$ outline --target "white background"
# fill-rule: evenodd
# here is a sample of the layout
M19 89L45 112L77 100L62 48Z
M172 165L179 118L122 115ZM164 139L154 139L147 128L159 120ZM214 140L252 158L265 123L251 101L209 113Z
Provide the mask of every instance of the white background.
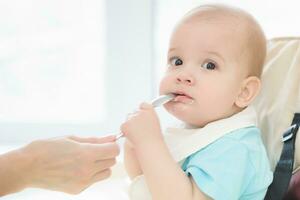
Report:
M42 0L0 0L0 75L0 143L28 142L34 139L70 134L83 135L102 135L118 132L120 123L125 119L127 113L133 110L139 101L149 99L153 90L151 86L152 74L152 17L152 6L150 1L134 1L74 0Z

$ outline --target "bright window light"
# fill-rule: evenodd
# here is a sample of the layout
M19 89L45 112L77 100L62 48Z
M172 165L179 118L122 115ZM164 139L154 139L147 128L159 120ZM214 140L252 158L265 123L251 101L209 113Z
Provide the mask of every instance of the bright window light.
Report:
M29 142L39 138L47 138L73 134L80 136L98 136L118 133L121 125L128 113L132 112L141 102L153 98L153 77L154 73L153 60L153 29L153 2L149 0L132 0L130 4L126 1L110 0L0 0L0 140L0 144Z
M75 0L69 0L65 1L55 0L38 1L34 0L9 0L0 2L0 97L1 101L0 108L0 122L19 122L76 123L94 122L101 121L105 115L104 96L105 83L104 78L104 47L103 43L104 33L104 11L103 0L91 0L87 1Z

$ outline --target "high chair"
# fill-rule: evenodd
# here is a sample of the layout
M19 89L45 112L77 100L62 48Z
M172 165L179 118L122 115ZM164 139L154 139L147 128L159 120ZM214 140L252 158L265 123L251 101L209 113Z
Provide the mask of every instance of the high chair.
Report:
M268 51L266 60L262 75L262 89L254 104L256 110L258 115L258 125L262 132L262 136L268 155L272 169L274 172L274 178L272 183L269 187L265 200L300 199L300 169L300 153L298 149L300 146L300 140L296 136L300 123L300 37L287 37L285 38L276 38L268 41Z

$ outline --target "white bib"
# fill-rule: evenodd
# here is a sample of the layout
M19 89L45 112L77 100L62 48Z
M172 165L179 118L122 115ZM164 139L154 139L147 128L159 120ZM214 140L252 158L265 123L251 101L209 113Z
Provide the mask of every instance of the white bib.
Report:
M178 128L167 128L165 133L164 138L169 150L175 161L179 162L183 162L187 157L205 147L220 138L226 134L238 129L253 126L257 126L257 122L256 113L253 107L249 107L238 113L228 118L223 119L212 122L208 124L202 128L188 128L184 127ZM151 195L147 187L144 175L140 175L135 178L132 182L129 188L129 196L131 200L152 200Z

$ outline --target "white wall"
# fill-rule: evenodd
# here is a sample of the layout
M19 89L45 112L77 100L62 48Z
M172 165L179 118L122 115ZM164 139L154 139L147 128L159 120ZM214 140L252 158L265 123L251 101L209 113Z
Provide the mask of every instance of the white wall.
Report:
M154 76L153 69L152 53L153 49L152 20L152 13L153 9L151 0L128 0L124 1L114 0L105 0L103 9L100 7L94 18L104 15L105 20L103 24L99 21L91 26L103 26L104 30L103 37L94 43L100 46L103 51L91 52L92 53L99 53L99 57L102 62L97 66L102 70L97 70L92 74L88 75L88 72L90 63L80 63L81 71L78 75L78 82L74 82L74 86L70 85L70 89L83 93L67 100L62 93L60 99L68 106L73 104L78 106L73 109L75 117L69 114L63 117L64 113L63 108L60 113L56 111L57 121L54 114L51 118L52 120L46 121L47 117L39 119L37 116L31 118L25 117L30 115L30 110L43 114L43 109L48 109L51 113L51 100L41 106L36 103L26 104L20 99L15 98L16 103L2 101L2 114L0 108L0 143L16 142L20 141L27 142L34 139L73 134L80 135L103 135L111 133L118 133L120 124L125 120L127 114L137 107L138 103L144 100L149 100L153 95L152 81ZM66 22L74 20L68 16L68 4L73 9L74 4L81 4L87 6L82 9L78 5L76 8L80 15L85 12L84 18L91 13L95 13L93 8L89 8L89 1L84 2L71 0L67 0L62 4L58 4L52 7L52 12L62 12L66 14L62 16ZM24 15L31 15L33 11L36 18L48 18L49 13L39 10L33 10L32 8L36 1L27 0L22 7L16 4L16 8L25 8ZM13 27L22 25L27 35L36 29L35 24L24 20L27 24L18 23L23 19L17 19L20 21L14 21L10 18L2 19L2 23L9 24ZM16 111L15 119L4 113L4 109L12 110L17 103L24 105L26 109ZM96 116L99 111L99 118L86 116L86 108L94 109L88 102L93 102ZM94 77L98 78L95 89L84 88L86 81L90 81ZM46 89L55 90L54 86L45 89L41 88L40 92L44 94L48 94ZM10 77L0 77L0 93L4 78L11 80ZM0 56L0 68L2 63L10 57ZM79 20L87 24L94 23L93 19L90 21L80 18ZM10 0L2 0L0 5L11 4ZM32 83L39 87L41 86L40 82L31 80ZM51 76L45 75L46 78L57 78L58 73ZM13 38L17 41L23 41L22 36ZM39 97L38 92L32 92L30 95ZM35 71L30 71L35 74L40 69L38 64ZM24 63L20 62L16 67L22 68ZM21 56L26 57L26 51L21 51ZM6 12L15 12L14 6ZM83 120L68 120L68 116L75 119L85 119ZM97 103L102 104L102 108L100 111ZM31 48L32 44L28 43L25 47ZM36 26L46 26L44 23L40 23ZM80 76L87 76L87 79L80 79ZM77 55L80 57L85 51L84 50ZM72 38L72 33L68 33L71 34L65 40ZM37 57L42 63L45 59ZM40 4L40 7L47 6L48 4ZM49 1L49 5L55 5L55 3ZM101 91L101 99L99 99L99 91ZM49 32L49 36L52 37L53 33ZM17 83L11 81L12 86ZM70 66L69 69L76 69ZM74 56L74 60L79 58ZM39 73L34 77L39 77ZM74 104L77 100L79 104ZM58 90L61 86L57 85ZM18 48L21 45L16 44ZM35 46L41 45L36 43Z

